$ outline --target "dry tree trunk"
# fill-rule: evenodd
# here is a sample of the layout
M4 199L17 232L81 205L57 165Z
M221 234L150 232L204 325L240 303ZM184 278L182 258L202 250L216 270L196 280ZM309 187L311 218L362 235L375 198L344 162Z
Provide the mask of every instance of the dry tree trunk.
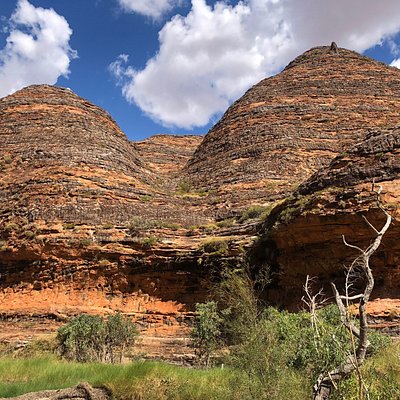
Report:
M365 358L367 350L370 344L368 340L368 326L366 308L369 299L374 286L374 278L369 263L370 258L380 245L383 236L386 232L391 224L392 218L379 204L379 192L378 195L378 206L382 210L386 217L386 221L380 232L363 216L364 220L376 234L375 238L368 248L364 250L356 246L349 244L343 235L343 241L345 245L353 249L357 250L360 254L353 262L349 269L346 279L346 294L341 296L334 283L331 283L332 288L337 306L339 310L342 323L352 335L352 340L357 337L358 343L353 354L349 355L341 366L327 373L322 373L314 386L314 400L328 400L331 393L338 383L354 371L358 373L360 385L360 399L362 399L362 380L359 369ZM363 293L349 297L348 290L349 287L348 282L350 274L356 264L360 267L363 274L366 280L366 284ZM347 309L350 301L359 300L358 307L358 311L359 329L349 318Z

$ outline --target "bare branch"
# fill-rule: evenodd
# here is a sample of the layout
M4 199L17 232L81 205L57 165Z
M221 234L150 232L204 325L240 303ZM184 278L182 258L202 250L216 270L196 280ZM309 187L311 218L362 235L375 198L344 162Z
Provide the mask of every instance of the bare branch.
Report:
M357 295L351 296L347 296L339 295L340 299L345 300L351 301L354 300L359 299L364 297L364 294L359 294Z
M342 238L345 245L349 247L357 250L362 253L363 253L363 250L357 246L349 244L346 240L344 235L342 235Z
M379 234L379 232L368 220L363 214L362 217L367 224L372 228L370 229L373 229L376 234Z

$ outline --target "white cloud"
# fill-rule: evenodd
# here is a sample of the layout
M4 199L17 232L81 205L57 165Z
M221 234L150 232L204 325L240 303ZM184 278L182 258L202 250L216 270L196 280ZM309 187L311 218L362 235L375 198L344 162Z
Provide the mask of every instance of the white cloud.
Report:
M0 50L0 97L9 94L30 84L39 83L55 84L60 76L68 76L70 61L78 55L69 47L69 40L72 32L66 20L52 9L36 8L26 0L19 0L16 8L10 19L10 28L5 47Z
M382 2L374 0L332 0L328 1L314 0L246 0L233 5L220 1L209 7L205 0L192 0L192 8L187 16L176 16L166 23L159 33L160 48L157 54L149 60L144 70L136 70L127 65L127 59L118 59L113 65L114 70L118 67L116 75L126 100L138 105L147 115L165 125L187 128L204 125L214 116L224 111L230 103L261 78L276 73L292 59L310 47L321 45L330 45L331 41L336 41L340 47L345 47L361 52L392 37L400 28L400 0L390 0Z
M180 3L180 0L118 0L119 4L125 11L138 13L155 19L159 19L163 15L171 10Z
M397 67L395 68L400 68L400 59L397 59L393 60L390 64L390 66Z

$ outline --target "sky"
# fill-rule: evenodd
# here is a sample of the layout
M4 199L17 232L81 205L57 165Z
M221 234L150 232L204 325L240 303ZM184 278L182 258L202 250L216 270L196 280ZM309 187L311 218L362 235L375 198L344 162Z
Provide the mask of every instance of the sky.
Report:
M236 1L182 0L0 0L0 98L31 84L47 83L70 88L76 93L108 111L130 140L141 140L154 134L204 134L220 118L224 111L249 88L262 79L277 73L295 57L313 46L328 45L334 40L340 47L352 49L383 62L400 67L400 0L248 0Z

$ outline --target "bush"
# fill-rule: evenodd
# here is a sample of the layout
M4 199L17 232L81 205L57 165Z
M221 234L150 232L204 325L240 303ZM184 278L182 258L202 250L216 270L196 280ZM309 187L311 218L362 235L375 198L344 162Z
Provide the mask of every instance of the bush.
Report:
M196 303L196 315L194 321L194 326L192 332L191 331L192 344L195 349L195 353L200 363L204 362L206 366L210 366L210 359L213 353L219 346L220 342L221 331L220 331L222 320L218 312L217 303L213 301L206 303Z
M133 344L137 334L136 326L132 322L125 318L119 313L108 317L106 321L99 316L82 314L74 318L67 324L58 330L57 339L59 350L62 356L70 360L81 362L107 362L114 363L117 361L121 361L126 347Z
M144 249L149 249L153 247L158 241L158 238L154 236L150 236L141 240L141 243Z
M252 205L247 209L245 210L239 220L240 224L241 223L245 222L250 219L254 219L258 218L265 212L267 208L265 206L259 205Z
M190 193L192 189L192 185L190 182L186 181L181 181L180 183L179 181L176 191L179 194L185 194Z
M229 249L228 242L226 239L220 238L211 238L206 240L201 244L200 249L205 253L211 255L215 255L219 254L221 255L227 253L228 249Z
M281 399L290 394L296 398L307 398L312 391L312 387L319 375L340 366L352 351L352 345L348 332L341 322L339 312L335 304L320 309L314 316L307 312L291 313L287 311L279 311L272 307L265 307L259 299L257 289L259 285L243 270L226 272L215 290L219 302L227 307L223 314L219 314L222 319L220 327L221 336L230 347L230 353L226 361L230 366L247 374L253 388L262 388L255 398L264 399ZM380 334L370 332L371 347L369 351L373 353L387 346L390 341ZM393 383L388 383L389 389L393 387ZM344 386L343 391L349 390Z

